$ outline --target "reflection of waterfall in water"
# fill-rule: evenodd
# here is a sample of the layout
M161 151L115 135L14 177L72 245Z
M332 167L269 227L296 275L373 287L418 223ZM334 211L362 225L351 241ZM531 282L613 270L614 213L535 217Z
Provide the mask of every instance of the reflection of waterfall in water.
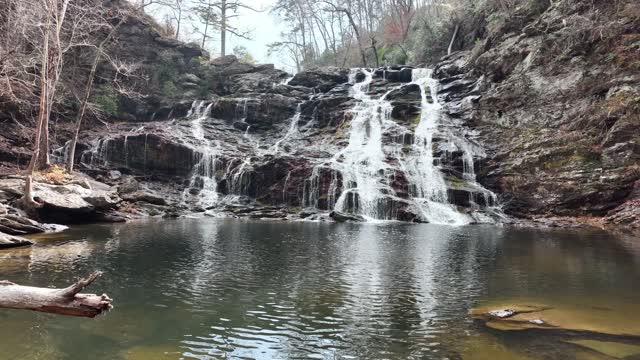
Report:
M192 135L198 141L200 146L196 154L197 161L193 168L192 174L189 185L182 196L184 200L190 199L191 195L197 193L197 204L205 208L213 206L217 203L218 197L216 175L216 171L218 148L213 146L210 140L206 138L204 126L204 122L208 119L211 111L212 103L205 107L203 101L195 101L187 117L195 119L191 122Z

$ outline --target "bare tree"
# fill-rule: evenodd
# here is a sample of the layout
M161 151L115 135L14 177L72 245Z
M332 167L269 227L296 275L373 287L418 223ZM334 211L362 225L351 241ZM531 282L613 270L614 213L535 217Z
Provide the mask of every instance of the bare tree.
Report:
M175 23L175 31L174 35L175 39L179 39L181 31L182 22L188 9L188 0L158 0L157 4L167 8L170 12L169 18Z
M240 17L239 11L243 9L258 12L262 11L251 6L240 0L197 0L196 4L193 9L201 23L204 25L204 31L201 32L203 36L202 41L202 47L204 47L210 28L218 30L220 34L220 50L221 56L226 56L227 40L227 35L231 34L244 39L250 39L250 35L251 31L246 30L242 30L232 24L233 19Z

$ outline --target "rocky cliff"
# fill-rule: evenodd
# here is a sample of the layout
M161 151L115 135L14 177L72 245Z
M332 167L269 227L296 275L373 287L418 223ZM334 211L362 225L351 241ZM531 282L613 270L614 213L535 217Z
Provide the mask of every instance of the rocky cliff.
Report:
M90 220L120 221L132 216L177 215L194 212L263 218L299 218L326 219L329 213L336 220L396 220L453 224L508 221L504 213L520 218L551 217L598 217L609 223L638 225L640 93L638 72L640 63L639 9L635 2L533 1L516 9L518 16L497 24L484 24L475 48L450 55L435 65L434 71L408 66L393 66L376 69L315 68L292 76L269 65L243 64L232 56L211 60L195 46L163 38L145 18L133 19L122 27L116 50L126 59L140 63L147 83L134 85L145 95L134 100L110 96L107 84L99 84L97 99L113 106L107 123L94 123L83 133L77 160L81 171L109 186L96 185L106 200L94 205L95 196L83 190L42 186L43 199L50 191L76 194ZM17 125L15 113L6 107L0 121L5 130L0 137L0 161L13 171L28 158L29 129ZM54 138L59 147L54 153L59 161L66 156L67 133L62 120ZM11 203L18 199L14 178L0 186L0 197ZM66 222L63 215L49 220Z
M480 181L501 195L506 212L518 216L602 216L609 222L638 225L638 192L640 173L640 9L638 1L523 1L515 11L515 17L484 26L485 38L469 51L454 54L444 59L437 65L436 74L443 84L442 91L453 90L447 105L447 114L461 119L478 133L478 139L488 150L488 160L480 175Z

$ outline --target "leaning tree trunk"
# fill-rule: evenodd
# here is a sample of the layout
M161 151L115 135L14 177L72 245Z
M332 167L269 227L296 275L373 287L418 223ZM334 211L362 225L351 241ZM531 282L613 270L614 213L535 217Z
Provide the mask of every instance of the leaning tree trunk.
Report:
M112 308L111 300L107 295L83 294L79 292L92 283L103 274L100 272L95 272L88 277L80 280L74 284L66 288L58 289L42 288L18 285L7 281L0 281L0 308L21 309L71 316L86 317L92 318Z
M459 30L459 26L460 25L456 24L455 29L450 42L449 47L448 45L447 55L451 55L454 44Z

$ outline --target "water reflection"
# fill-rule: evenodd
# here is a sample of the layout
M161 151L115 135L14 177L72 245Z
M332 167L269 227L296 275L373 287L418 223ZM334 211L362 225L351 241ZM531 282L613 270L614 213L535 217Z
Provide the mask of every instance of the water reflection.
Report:
M490 347L510 356L523 349L535 358L541 354L536 341L525 336L493 335L466 315L470 307L489 300L518 298L577 303L580 298L586 307L602 304L631 313L640 296L633 286L640 278L637 248L625 238L599 232L551 231L515 229L486 226L460 227L397 224L376 225L249 222L218 219L202 219L73 228L61 236L40 239L35 247L0 253L0 278L42 286L66 284L73 276L101 268L107 275L95 288L107 290L116 300L116 310L96 321L0 310L0 347L8 358L33 359L201 359L224 358L277 359L304 358L334 359L338 358L377 359L472 358L476 348ZM20 341L20 336L29 336L30 342Z

